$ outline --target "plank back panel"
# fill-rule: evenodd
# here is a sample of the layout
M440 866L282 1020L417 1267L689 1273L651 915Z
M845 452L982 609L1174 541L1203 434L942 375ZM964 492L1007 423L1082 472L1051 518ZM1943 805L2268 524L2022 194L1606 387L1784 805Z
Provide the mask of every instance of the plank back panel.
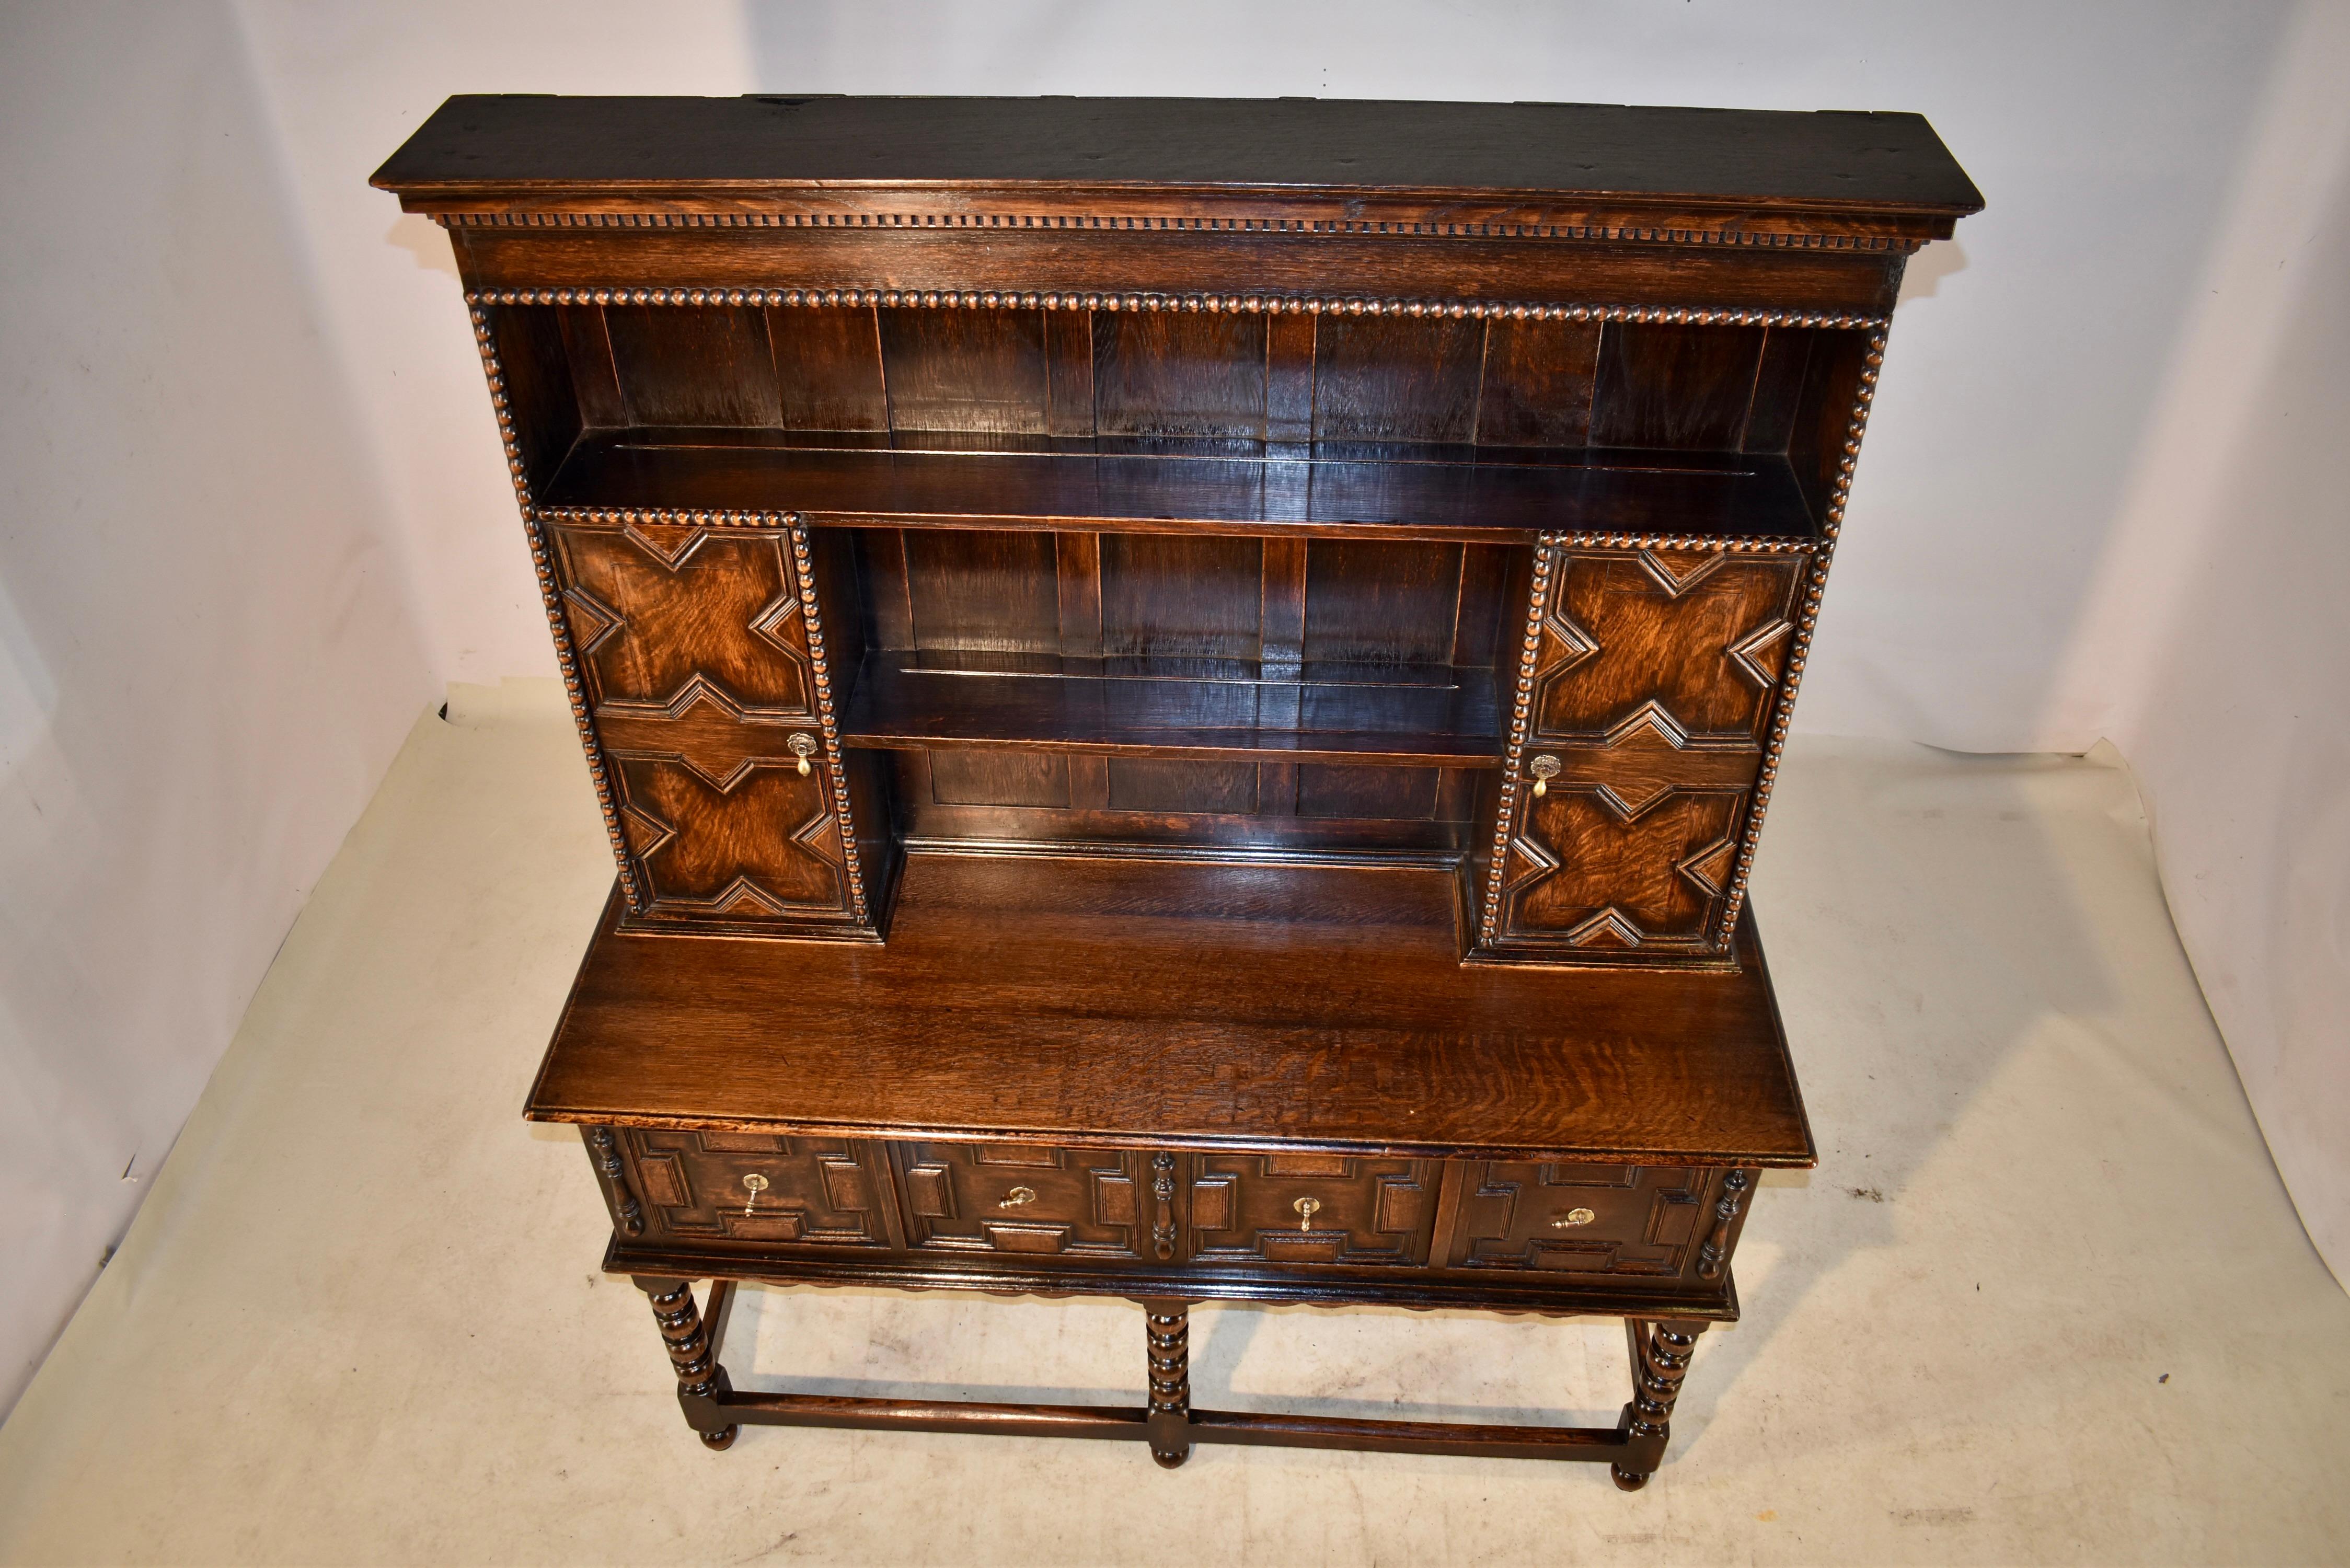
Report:
M1253 660L1260 657L1263 542L1249 537L1115 534L1100 535L1101 650L1104 655Z
M1095 410L1099 433L1118 436L1264 439L1266 420L1266 321L1262 316L1119 312L1098 315L1093 326Z
M808 307L768 310L766 317L779 395L782 425L792 430L880 432L889 429L889 410L876 310L869 307Z
M1308 546L1305 657L1307 661L1445 665L1453 648L1462 559L1461 546L1427 544L1315 540Z
M670 307L611 306L604 311L611 351L631 424L659 426L778 427L784 422L765 312L740 307Z
M897 308L879 311L890 426L893 430L1009 435L1041 435L1047 432L1050 387L1043 311Z
M911 606L913 647L1057 655L1059 648L1059 608L1053 535L993 531L912 530L904 536L908 594Z
M1609 322L1601 334L1590 440L1596 446L1728 452L1739 450L1762 354L1763 328Z
M1485 325L1479 320L1401 317L1323 317L1316 337L1313 432L1315 441L1443 443L1466 444L1475 440Z

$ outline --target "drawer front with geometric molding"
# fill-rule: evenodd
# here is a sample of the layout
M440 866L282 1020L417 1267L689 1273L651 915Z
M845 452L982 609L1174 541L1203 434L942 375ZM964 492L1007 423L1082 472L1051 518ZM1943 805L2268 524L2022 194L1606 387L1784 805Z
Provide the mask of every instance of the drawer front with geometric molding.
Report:
M1143 1215L1149 1184L1147 1156L1132 1151L1063 1148L1012 1145L959 1145L924 1142L894 1145L912 1248L918 1251L1009 1253L1107 1260L1135 1260L1144 1257L1150 1237Z
M886 1168L879 1159L879 1146L859 1141L732 1133L633 1129L625 1134L635 1189L640 1197L650 1231L670 1237L834 1247L883 1248L893 1244L896 1231Z
M1451 1268L1540 1271L1554 1274L1689 1279L1717 1278L1734 1243L1752 1179L1747 1173L1716 1169L1482 1161L1462 1163L1460 1214L1452 1241Z
M1436 1161L1302 1153L1193 1156L1189 1163L1186 1227L1189 1261L1203 1263L1308 1265L1411 1266L1427 1262L1442 1163Z

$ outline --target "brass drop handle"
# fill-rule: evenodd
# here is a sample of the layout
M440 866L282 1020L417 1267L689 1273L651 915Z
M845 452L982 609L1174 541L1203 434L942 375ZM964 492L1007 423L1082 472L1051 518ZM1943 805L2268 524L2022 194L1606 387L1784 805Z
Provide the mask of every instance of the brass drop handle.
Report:
M1311 1232L1313 1217L1322 1206L1319 1200L1312 1197L1304 1197L1295 1200L1293 1207L1301 1217L1299 1230L1303 1232Z
M1035 1202L1037 1195L1034 1189L1025 1186L1015 1186L1009 1190L1004 1198L999 1202L998 1207L1003 1209L1016 1208Z
M769 1188L769 1179L762 1173L753 1172L743 1176L742 1183L750 1195L743 1210L744 1217L752 1216L759 1194Z
M1529 772L1534 781L1532 793L1538 799L1547 794L1547 781L1558 775L1562 769L1561 762L1555 755L1541 754L1534 757L1529 765Z
M1552 1228L1562 1229L1575 1228L1592 1223L1596 1218L1595 1211L1587 1208L1579 1207L1556 1213L1549 1220Z
M805 732L794 732L786 742L789 750L797 757L797 774L806 777L811 772L810 757L816 749L817 743L812 736Z

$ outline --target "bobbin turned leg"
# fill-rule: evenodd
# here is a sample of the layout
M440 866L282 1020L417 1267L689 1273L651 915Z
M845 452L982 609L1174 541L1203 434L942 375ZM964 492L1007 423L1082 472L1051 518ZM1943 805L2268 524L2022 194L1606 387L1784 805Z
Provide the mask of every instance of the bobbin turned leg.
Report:
M728 1388L726 1375L716 1363L714 1348L691 1293L691 1283L685 1280L635 1276L632 1282L647 1293L677 1378L680 1404L687 1419L705 1446L716 1451L730 1448L737 1434L737 1426L724 1419L719 1401Z
M1153 1459L1164 1469L1180 1466L1191 1453L1188 1366L1188 1302L1153 1299L1146 1302L1149 1392L1147 1424Z
M1703 1320L1670 1321L1626 1319L1635 1393L1618 1422L1632 1449L1624 1461L1610 1464L1611 1475L1617 1487L1629 1492L1644 1487L1662 1459L1669 1437L1669 1420L1698 1337L1708 1325Z

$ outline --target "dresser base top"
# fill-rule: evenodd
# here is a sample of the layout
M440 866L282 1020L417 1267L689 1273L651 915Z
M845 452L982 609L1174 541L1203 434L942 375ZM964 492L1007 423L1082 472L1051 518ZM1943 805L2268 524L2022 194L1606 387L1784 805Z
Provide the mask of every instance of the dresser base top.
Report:
M1741 920L1736 971L1464 967L1458 961L1454 877L1440 869L918 853L910 856L887 946L631 934L608 905L530 1096L531 1118L620 1126L1188 1149L1303 1147L1334 1151L1694 1165L1810 1166L1815 1155L1752 917Z

